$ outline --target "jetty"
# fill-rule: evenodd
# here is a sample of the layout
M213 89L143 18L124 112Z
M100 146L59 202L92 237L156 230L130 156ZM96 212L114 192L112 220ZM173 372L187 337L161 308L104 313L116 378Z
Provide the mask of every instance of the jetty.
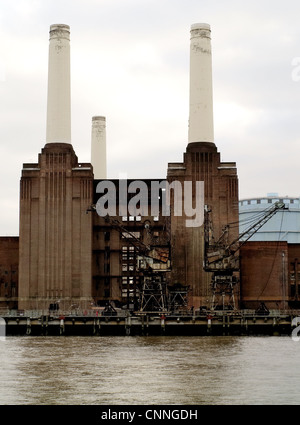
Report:
M260 314L253 310L223 311L198 311L187 313L141 312L117 311L107 312L95 310L71 311L66 312L60 311L26 310L7 310L0 312L2 335L4 331L6 336L28 335L35 336L59 335L64 336L141 336L154 335L177 336L239 335L243 336L266 335L274 336L289 335L297 331L298 322L300 326L300 310L271 310L266 314Z

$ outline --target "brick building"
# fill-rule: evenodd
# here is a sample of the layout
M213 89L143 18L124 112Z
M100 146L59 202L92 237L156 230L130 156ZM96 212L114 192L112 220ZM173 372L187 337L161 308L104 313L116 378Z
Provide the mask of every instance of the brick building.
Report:
M18 308L18 284L19 262L19 237L0 237L0 307L4 308L13 309Z
M300 255L300 244L289 244L285 241L250 241L241 247L240 256L240 276L241 282L240 299L241 309L257 309L262 302L269 309L279 309L300 308L300 298L299 294L300 276L300 266L298 262Z
M86 308L92 304L100 304L112 300L123 304L141 307L141 291L145 294L147 284L146 273L137 268L137 260L143 245L167 250L171 261L171 271L155 274L158 289L163 281L165 286L189 289L189 305L196 308L207 304L211 278L202 269L204 240L202 222L190 227L186 225L187 211L179 216L172 209L169 216L163 216L160 211L153 216L149 211L142 216L116 212L113 223L96 214L86 212L97 202L96 187L100 180L93 179L106 176L105 117L93 117L92 138L93 165L80 163L72 147L71 136L70 79L70 28L66 25L50 25L46 143L40 154L36 164L24 164L21 177L20 198L19 283L19 309L47 308L51 304L66 309L73 305ZM198 203L197 182L203 182L202 207L207 203L212 210L214 231L217 238L226 222L237 220L238 208L238 183L235 163L222 163L214 142L213 119L211 37L210 25L204 24L195 24L191 26L190 59L190 111L187 148L182 163L170 163L166 172L166 181L171 184L176 181L183 187L186 181L192 183L194 187L191 200L194 206ZM143 182L148 188L156 178ZM171 206L175 199L172 191ZM176 290L171 292L176 299Z
M216 240L221 236L223 225L238 221L238 181L235 163L227 163L221 162L220 155L214 143L195 143L188 143L183 163L170 163L168 167L168 178L170 182L174 180L195 182L204 181L204 204L209 206L212 211L212 221L214 233ZM204 251L204 231L203 226L187 228L185 224L186 216L177 217L171 215L171 241L172 271L171 278L173 282L178 282L191 286L191 305L197 308L201 306L208 306L210 302L211 290L211 274L203 271ZM229 241L235 239L238 235L238 229L234 228L228 236Z
M20 191L20 239L19 246L20 250L19 271L19 308L23 309L48 308L49 303L60 303L61 308L66 309L72 304L79 304L82 308L91 302L91 295L92 221L90 216L85 213L92 202L93 182L93 170L91 164L79 163L71 144L48 143L42 150L37 164L23 164Z

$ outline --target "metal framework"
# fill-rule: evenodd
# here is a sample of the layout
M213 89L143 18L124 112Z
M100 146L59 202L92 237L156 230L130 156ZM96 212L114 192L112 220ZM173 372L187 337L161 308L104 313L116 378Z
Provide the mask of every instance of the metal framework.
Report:
M281 202L277 202L268 209L267 209L259 219L230 243L228 243L228 235L229 225L225 226L221 235L217 242L213 243L211 242L213 230L211 221L209 217L210 209L206 206L205 210L204 233L204 270L212 273L211 289L212 293L211 310L236 310L235 299L235 290L238 280L234 273L239 271L239 258L237 254L241 247L275 214L280 210L285 209L285 204Z
M167 310L166 287L166 283L160 275L153 275L151 276L145 276L142 283L141 300L140 312L156 312L165 313Z
M140 273L141 281L140 285L139 312L166 312L168 304L167 295L166 272L170 271L169 232L169 224L166 220L164 231L164 235L157 238L152 234L151 224L149 220L145 220L144 225L149 243L145 243L134 235L136 234L130 231L127 226L123 226L118 220L107 215L104 219L116 230L119 232L127 243L135 247L137 253L136 260L136 270ZM93 203L87 211L94 211L97 209Z
M212 280L212 293L211 310L236 310L235 297L234 291L237 281L234 276L230 275L220 275L214 274Z
M179 284L172 285L168 286L168 307L171 312L177 312L186 310L188 307L188 294L190 287Z

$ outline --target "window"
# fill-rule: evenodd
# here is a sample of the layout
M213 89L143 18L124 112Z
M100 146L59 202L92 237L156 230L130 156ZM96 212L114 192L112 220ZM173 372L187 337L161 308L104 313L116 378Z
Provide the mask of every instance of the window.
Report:
M129 261L133 262L135 259L135 247L133 246L123 246L122 249L122 262ZM130 268L129 270L131 270Z
M122 249L122 258L123 260L127 260L128 251L128 247L127 246L123 246Z
M122 284L121 293L123 298L134 298L134 296L138 296L139 294L139 290L135 287L135 283L138 283L138 278L136 278L132 276L128 277L122 277Z

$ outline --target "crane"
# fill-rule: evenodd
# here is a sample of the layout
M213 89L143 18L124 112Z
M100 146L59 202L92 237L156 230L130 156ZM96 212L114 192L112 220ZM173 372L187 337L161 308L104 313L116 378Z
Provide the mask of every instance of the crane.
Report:
M246 242L268 221L279 211L285 208L284 202L276 202L270 208L266 209L255 223L251 225L232 241L228 243L227 238L230 225L225 226L221 235L217 242L212 242L212 224L210 218L211 209L205 205L204 220L204 262L203 267L205 271L212 272L212 299L211 310L220 309L235 309L235 305L234 288L238 282L237 272L239 271L239 257L237 253Z
M168 236L157 241L152 238L150 221L147 220L143 223L146 230L146 234L150 239L150 243L145 243L133 232L126 226L122 225L119 220L108 215L102 218L113 228L119 232L124 240L135 248L136 254L136 270L140 276L140 289L139 312L154 311L167 312L168 306L166 280L166 275L170 270L171 266L170 257L169 241ZM96 211L96 207L93 203L86 212Z

